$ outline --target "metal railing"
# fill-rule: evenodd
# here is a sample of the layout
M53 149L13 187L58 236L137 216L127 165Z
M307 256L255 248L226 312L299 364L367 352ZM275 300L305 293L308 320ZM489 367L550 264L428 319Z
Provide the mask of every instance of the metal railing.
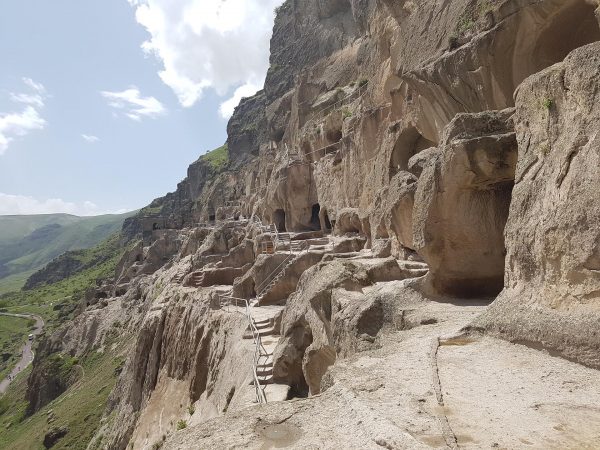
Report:
M350 102L356 100L360 98L366 93L369 83L367 83L360 85L348 95L332 104L324 107L312 113L310 119L304 124L306 125L321 119L329 113L337 108Z
M256 289L257 293L257 298L261 297L268 289L271 282L278 276L299 256L306 250L311 246L306 241L302 241L294 250L291 239L290 238L290 243L289 252L285 259L270 273ZM301 253L297 255L293 251L298 251Z
M229 306L233 302L237 307L240 302L244 303L245 311L245 315L247 318L252 335L255 347L252 363L252 373L254 382L256 399L259 404L267 404L267 399L264 386L260 382L257 371L259 365L260 367L261 358L265 358L265 363L270 355L264 346L263 342L251 312L252 307L247 300L229 296L220 296L220 305L223 309L225 305Z

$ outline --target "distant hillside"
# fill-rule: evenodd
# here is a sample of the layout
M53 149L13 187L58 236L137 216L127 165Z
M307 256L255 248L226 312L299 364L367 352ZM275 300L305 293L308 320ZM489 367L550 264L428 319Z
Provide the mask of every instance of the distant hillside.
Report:
M81 217L65 214L36 215L26 216L0 216L0 293L15 289L19 289L32 272L41 268L58 256L68 251L93 247L121 229L124 220L134 212L120 215L109 215L90 217Z

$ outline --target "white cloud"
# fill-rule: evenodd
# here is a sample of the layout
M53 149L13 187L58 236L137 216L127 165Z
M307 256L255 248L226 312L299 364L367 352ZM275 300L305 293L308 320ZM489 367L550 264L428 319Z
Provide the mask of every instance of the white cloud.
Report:
M231 104L240 98L239 89L243 89L244 95L251 95L263 86L269 62L269 41L271 36L274 16L274 8L282 4L282 0L127 0L136 10L136 20L149 32L150 38L141 46L146 53L154 56L162 62L163 68L158 75L175 93L183 106L190 107L200 99L205 89L212 88L221 96L233 88L237 88L236 94L221 106L221 115L233 113ZM250 93L250 86L255 91Z
M101 140L100 139L100 138L94 135L82 134L81 136L86 142L91 143L95 143Z
M222 117L227 119L232 116L235 108L240 102L243 98L251 96L263 87L252 83L248 83L236 89L232 97L226 101L221 104L219 111Z
M161 102L154 97L143 97L137 87L132 86L126 90L121 92L102 91L101 95L108 100L108 105L118 110L122 110L124 115L132 120L139 121L144 117L155 118L166 113L166 109Z
M18 215L39 214L64 213L82 216L89 216L112 213L117 214L127 212L127 209L110 212L103 210L93 203L89 201L85 201L81 203L68 202L58 198L43 200L39 200L31 196L15 195L0 193L0 215Z
M0 155L6 152L11 142L17 137L22 137L35 130L41 130L46 126L47 122L42 118L40 110L44 107L44 103L46 96L46 91L43 85L34 81L29 78L23 78L22 81L32 92L24 93L10 93L10 97L12 101L23 105L23 109L18 112L0 113Z

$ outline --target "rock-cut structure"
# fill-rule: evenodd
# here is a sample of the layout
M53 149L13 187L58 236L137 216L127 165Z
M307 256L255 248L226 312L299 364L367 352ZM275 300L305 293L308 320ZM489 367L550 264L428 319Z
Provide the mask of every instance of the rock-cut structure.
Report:
M200 157L176 189L124 224L124 234L140 241L121 261L113 280L88 294L74 322L56 332L46 345L75 355L102 346L115 320L123 325L127 358L101 426L89 448L125 449L252 448L596 448L600 434L600 70L600 6L597 0L288 0L278 9L271 44L271 60L264 90L240 103L228 125L228 164L218 168ZM178 431L174 424L184 419L188 427ZM32 405L45 403L31 392Z

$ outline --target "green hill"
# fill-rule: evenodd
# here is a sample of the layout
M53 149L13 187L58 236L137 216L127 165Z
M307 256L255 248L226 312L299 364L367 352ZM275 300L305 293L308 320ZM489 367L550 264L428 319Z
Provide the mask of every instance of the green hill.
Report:
M0 216L0 293L21 288L29 275L33 272L41 268L58 256L69 250L82 249L93 247L114 233L120 231L123 221L134 213L127 213L120 215L108 215L89 217L81 217L65 214L36 215L26 216Z

